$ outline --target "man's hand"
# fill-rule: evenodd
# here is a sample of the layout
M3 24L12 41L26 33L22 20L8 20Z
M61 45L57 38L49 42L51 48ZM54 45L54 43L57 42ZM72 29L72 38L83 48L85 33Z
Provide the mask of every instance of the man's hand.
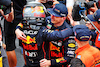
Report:
M51 64L51 60L43 59L41 60L40 61L40 67L49 67Z
M9 22L12 22L14 18L14 11L12 6L11 8L11 12L9 14L5 15L4 16L4 12L1 8L0 11L1 15ZM12 3L11 3L12 5L14 4Z
M26 37L26 36L20 29L16 29L15 32L16 35L18 39L23 40L27 40Z
M88 8L89 14L92 14L99 9L97 8L96 4L97 3L94 3L94 7L91 7L89 10Z
M95 30L95 29L91 23L89 22L87 22L86 25L90 30Z
M71 15L67 16L67 19L69 19L70 23L72 26L79 25L79 22L74 21Z
M56 0L53 0L53 5L52 6L56 5L54 4L58 4L60 3Z

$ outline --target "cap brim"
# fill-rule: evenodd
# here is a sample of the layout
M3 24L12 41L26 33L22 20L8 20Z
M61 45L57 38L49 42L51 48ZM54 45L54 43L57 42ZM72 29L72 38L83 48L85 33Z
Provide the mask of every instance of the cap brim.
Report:
M88 27L84 25L77 25L73 27L73 32L77 31L75 30L78 29L88 29Z
M51 14L58 17L62 17L60 15L55 12L54 12L52 8L48 8L47 11Z
M93 17L93 15L87 15L87 16L90 20L94 22L95 21L96 21Z

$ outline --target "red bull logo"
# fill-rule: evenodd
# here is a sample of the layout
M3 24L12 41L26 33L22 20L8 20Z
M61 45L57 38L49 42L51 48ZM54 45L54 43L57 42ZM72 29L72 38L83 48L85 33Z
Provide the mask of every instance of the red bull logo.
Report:
M60 47L57 47L50 42L50 51L54 50L58 50L56 51L60 52Z
M32 13L36 11L37 12L44 13L43 7L41 6L36 6L35 8L31 7L32 11L33 9Z
M66 60L62 57L63 58L56 59L57 64L58 63L64 61L62 62L66 62Z
M53 57L63 57L63 54L61 52L57 53L56 53L53 51L50 52L52 58Z
M34 12L34 17L45 17L45 14L42 6L36 6L35 8L31 7L32 11L33 14ZM39 12L40 12L40 13L39 14Z
M34 38L32 38L29 36L26 37L27 40L23 40L21 41L27 44L33 43L37 43L36 42L35 36Z
M28 7L30 8L24 7L23 12L24 14L25 12L28 13L29 12L33 14L34 17L45 17L45 13L42 6L38 6L34 7ZM24 15L23 14L23 16L24 16ZM31 15L30 14L30 16L31 16Z
M37 44L31 45L22 43L24 49L29 50L38 50Z
M40 14L34 13L34 17L45 17L45 14L41 13L43 14Z

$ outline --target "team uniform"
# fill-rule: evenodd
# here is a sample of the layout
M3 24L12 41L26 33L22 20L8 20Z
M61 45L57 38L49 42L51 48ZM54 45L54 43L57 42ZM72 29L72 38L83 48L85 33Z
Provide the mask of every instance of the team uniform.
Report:
M75 54L74 55L75 49L75 40L70 40L72 39L68 37L70 36L63 38L65 39L57 40L58 41L53 40L53 36L52 39L52 40L53 41L49 42L49 53L48 51L49 55L49 59L51 59L51 67L55 67L53 66L58 67L66 67L67 65L67 63L68 65L71 59L72 58L73 58ZM64 30L70 28L70 27L67 22L65 22L60 26L58 27L54 27L52 23L47 23L47 26L50 30L48 32L51 30L53 30L59 31ZM47 17L47 22L49 18L49 21L51 21L50 17ZM62 35L66 35L64 31ZM50 37L48 34L47 37ZM51 29L50 28L51 26ZM68 33L68 30L67 31ZM70 35L70 32L69 33Z
M100 67L100 51L96 48L92 46L89 45L91 44L88 44L84 46L79 48L75 51L76 57L77 58L81 59L83 63L84 63L86 67Z
M25 58L26 65L23 67L40 67L40 63L39 61L47 56L46 53L45 49L47 49L44 44L46 40L47 41L56 40L63 39L65 37L69 37L67 36L71 35L72 31L72 29L65 30L66 33L65 34L69 33L70 31L70 34L66 35L61 35L65 32L63 31L59 32L57 31L53 31L55 30L49 31L50 30L46 29L45 24L45 20L44 22L45 18L45 14L43 10L43 7L41 6L37 6L25 5L24 9L23 10L23 21L21 23L20 22L16 28L17 29L19 29L23 31L23 32L26 36L26 39L28 40L21 40L21 43L24 50ZM48 45L47 43L46 46ZM28 14L27 12L28 10ZM48 37L49 36L51 37Z
M48 41L53 40L51 38L55 39L56 40L61 38L59 33L58 36L54 37L57 33L57 32L52 31L52 34L49 30L49 32L46 30L45 29L47 28L44 27L39 30L37 35L34 35L36 34L32 32L35 32L31 29L26 29L22 23L21 23L19 24L18 24L17 28L21 29L21 31L23 26L23 31L26 35L27 40L25 41L26 40L22 40L22 46L25 52L25 56L26 62L28 67L39 67L40 65L39 66L39 61L44 58L46 58L46 53L44 47L45 47L44 43L46 43L43 41L47 41L48 38ZM49 35L50 33L50 37L46 37L48 32ZM45 31L46 32L42 32L44 29ZM44 35L46 38L43 38ZM68 61L67 59L66 63ZM70 34L67 35L69 36ZM71 31L70 29L69 31ZM66 32L68 33L70 32ZM47 44L46 45L47 47Z

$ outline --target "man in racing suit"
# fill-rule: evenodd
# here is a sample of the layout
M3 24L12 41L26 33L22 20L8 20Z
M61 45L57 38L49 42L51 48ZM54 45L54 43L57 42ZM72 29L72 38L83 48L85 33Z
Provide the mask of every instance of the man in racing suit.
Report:
M49 56L50 60L44 59L41 60L40 66L44 66L59 67L65 67L69 64L70 60L70 59L74 57L75 45L75 39L73 43L71 41L73 40L69 40L69 38L68 37L64 39L58 40L57 41L53 40L53 36L52 38L52 41L48 43L50 44L49 49ZM59 31L64 30L68 28L70 28L70 27L67 22L65 22L66 17L68 12L66 6L63 4L57 4L52 8L54 9L48 9L48 11L51 15L51 17L47 17L47 21L50 21L48 25L47 23L47 27L49 28L48 32L49 34L50 30L53 30ZM50 37L48 34L47 37L44 38L46 39L48 37ZM64 35L65 31L64 33L61 35ZM50 28L51 26L51 29ZM69 33L70 35L70 32Z
M22 46L24 50L24 53L26 65L23 67L40 67L40 62L38 62L42 59L46 58L46 53L44 47L45 45L44 44L45 42L43 41L49 41L54 40L63 39L63 37L67 37L71 35L72 33L72 29L70 28L68 29L67 27L67 30L58 32L59 31L53 31L52 29L51 33L49 30L49 34L48 32L46 28L47 27L43 27L41 26L45 26L45 20L44 22L45 18L45 14L43 10L43 7L39 5L40 6L33 6L33 7L30 5L26 5L23 10L23 22L19 23L17 27L16 26L16 31L15 31L17 38L21 40L22 42ZM44 38L43 39L43 35L45 37L48 35L46 34L50 35L50 37ZM68 34L63 36L62 34L65 32L67 32L64 34ZM68 56L68 61L70 60ZM70 31L70 35L69 33ZM52 38L53 36L53 40Z

